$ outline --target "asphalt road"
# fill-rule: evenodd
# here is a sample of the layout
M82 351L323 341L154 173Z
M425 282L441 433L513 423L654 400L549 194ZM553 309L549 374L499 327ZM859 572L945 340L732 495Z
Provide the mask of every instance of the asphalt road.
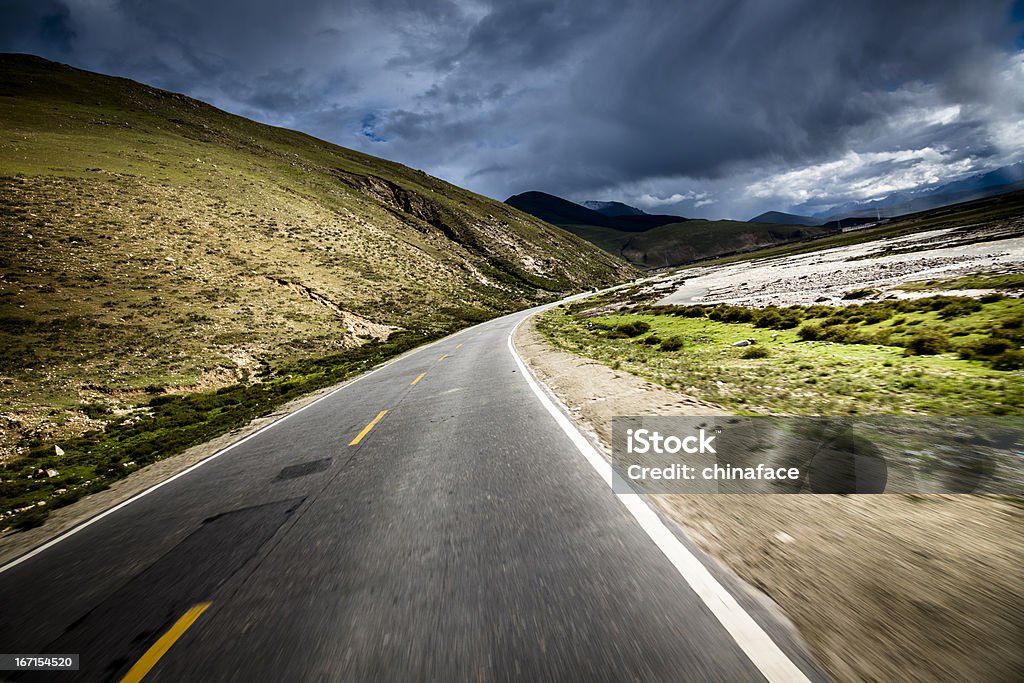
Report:
M598 680L761 681L769 659L784 657L772 680L822 679L820 674L774 619L725 577L717 576L759 626L731 629L728 605L688 578L614 494L527 381L507 341L524 312L477 326L396 360L25 561L0 573L0 653L81 654L79 672L0 673L16 680L115 680L144 673L146 681ZM684 538L669 541L695 552Z

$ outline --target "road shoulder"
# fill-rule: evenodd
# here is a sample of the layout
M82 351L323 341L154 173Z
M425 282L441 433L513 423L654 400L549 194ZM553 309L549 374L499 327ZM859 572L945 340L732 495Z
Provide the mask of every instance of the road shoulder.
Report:
M1024 625L1017 594L1024 578L1018 552L1024 547L1024 509L1008 500L982 496L671 495L651 497L665 516L678 524L700 548L775 601L792 620L818 660L839 680L1017 680L1024 668L1024 657L1016 640ZM551 347L536 333L532 318L518 328L515 346L532 371L566 406L581 428L596 435L607 453L613 415L722 415L723 410L601 364Z

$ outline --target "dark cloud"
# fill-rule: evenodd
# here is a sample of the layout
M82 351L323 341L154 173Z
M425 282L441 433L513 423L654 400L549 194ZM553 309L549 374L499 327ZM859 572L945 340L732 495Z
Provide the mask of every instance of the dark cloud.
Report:
M171 0L1 1L0 50L28 51L192 94L227 109L275 124L296 127L344 145L398 160L499 198L531 188L579 198L613 199L691 214L744 216L766 208L818 207L944 181L1018 160L1024 149L1024 3L989 0L881 0L830 4L812 0L730 0L712 3L591 0L540 1L296 0L290 3Z
M34 2L27 2L15 0L0 0L0 16L3 20L0 24L0 45L5 52L20 52L45 51L52 54L67 54L76 35L69 21L70 13L67 7L57 0L38 0Z

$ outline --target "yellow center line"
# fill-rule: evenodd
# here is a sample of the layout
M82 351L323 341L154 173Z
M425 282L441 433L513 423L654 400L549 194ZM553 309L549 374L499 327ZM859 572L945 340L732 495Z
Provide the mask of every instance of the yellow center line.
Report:
M444 354L438 359L438 363L439 362L443 360L448 357L449 357L449 354Z
M461 343L457 345L456 348L457 349L461 348L463 345L463 343Z
M387 413L387 410L382 410L377 415L349 444L350 446L354 446L360 443L360 442Z
M411 385L415 385L427 374L425 370L424 372L419 375L413 380L412 379Z
M124 676L121 683L136 683L142 680L161 658L212 603L207 602L198 604L190 609L162 636L158 639Z

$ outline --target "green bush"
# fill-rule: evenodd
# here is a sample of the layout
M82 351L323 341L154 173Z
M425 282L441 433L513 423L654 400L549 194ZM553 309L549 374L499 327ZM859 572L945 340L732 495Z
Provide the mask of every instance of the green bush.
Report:
M742 352L741 357L745 359L759 359L768 357L770 355L767 349L762 346L753 345L748 347Z
M880 323L892 317L894 311L890 308L874 308L866 313L864 317L865 324L875 324Z
M657 345L663 340L655 334L652 334L642 340L644 344L649 345Z
M629 321L631 322L622 323L617 326L615 330L629 337L636 337L649 331L651 326L645 321Z
M990 303L994 303L1000 301L1006 297L1003 294L998 292L993 292L984 295L980 297L980 301L984 304Z
M754 326L758 328L777 328L781 325L783 318L777 310L771 309L766 309L759 314L754 322Z
M982 309L982 303L973 299L963 299L955 302L948 303L939 310L938 316L943 319L947 319L965 316Z
M933 355L942 353L950 349L950 341L948 336L944 333L938 330L932 329L923 329L918 331L904 342L907 355Z
M805 317L810 318L824 318L830 316L835 310L832 306L820 305L813 305L808 307L804 312Z
M804 341L811 341L820 339L822 335L822 328L821 324L814 322L809 323L805 323L798 329L796 333L799 338Z
M997 337L990 337L965 344L959 348L959 354L962 359L979 359L992 358L1000 355L1009 350L1015 349L1016 345L1008 339Z
M682 337L674 336L661 341L660 348L663 351L671 352L680 350L684 345L684 341Z
M853 344L861 343L863 338L855 326L846 324L839 324L830 326L823 330L820 339L834 343Z
M750 322L754 317L754 312L747 308L736 306L730 306L725 309L722 315L721 320L728 323L743 323Z
M1004 371L1021 369L1024 365L1024 351L1013 349L1015 350L1008 350L997 356L991 360L991 368Z

